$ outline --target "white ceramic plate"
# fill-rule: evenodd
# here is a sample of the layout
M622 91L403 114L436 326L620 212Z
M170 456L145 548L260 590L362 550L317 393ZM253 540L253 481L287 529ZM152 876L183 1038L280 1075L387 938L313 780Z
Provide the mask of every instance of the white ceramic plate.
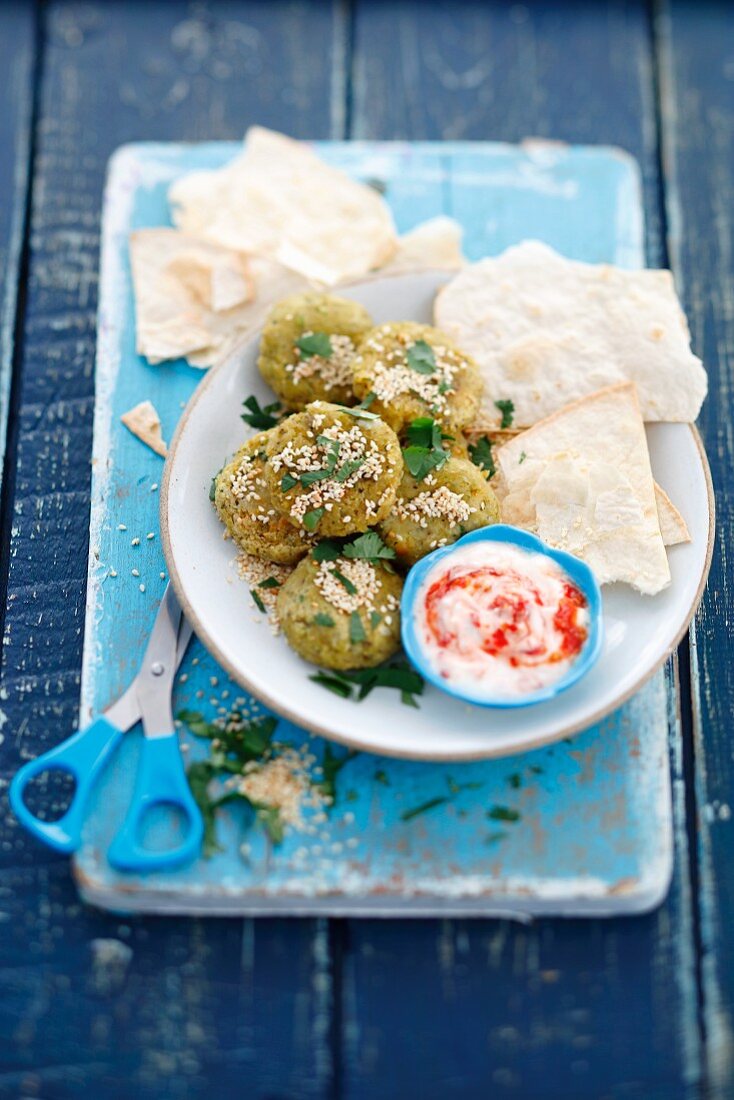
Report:
M648 430L653 473L681 511L692 534L692 542L669 549L672 585L654 598L643 597L624 585L603 588L606 636L603 654L594 668L578 684L554 700L527 709L494 711L462 703L427 685L418 710L402 705L398 692L378 689L360 704L339 698L308 679L315 669L300 659L253 608L247 587L235 574L233 542L223 540L221 527L208 497L212 476L243 441L247 430L240 417L243 398L254 392L263 404L273 396L256 371L257 339L252 341L227 363L206 375L189 403L172 442L163 483L160 520L171 581L198 636L230 675L267 705L299 725L356 748L382 754L433 760L466 760L513 754L553 741L594 724L635 692L675 647L693 616L708 572L713 540L713 501L709 469L697 432L687 425L652 425ZM377 278L339 291L364 304L378 323L394 320L431 321L434 293L449 277L443 272Z

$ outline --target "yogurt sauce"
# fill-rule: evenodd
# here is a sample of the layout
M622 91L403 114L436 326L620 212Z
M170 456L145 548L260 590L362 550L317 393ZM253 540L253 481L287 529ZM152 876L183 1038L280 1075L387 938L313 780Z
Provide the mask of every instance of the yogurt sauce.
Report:
M588 636L590 618L587 598L558 564L549 557L508 543L476 542L458 549L435 564L423 581L416 598L417 636L427 657L440 676L457 687L465 686L489 699L530 694L562 678L581 651Z

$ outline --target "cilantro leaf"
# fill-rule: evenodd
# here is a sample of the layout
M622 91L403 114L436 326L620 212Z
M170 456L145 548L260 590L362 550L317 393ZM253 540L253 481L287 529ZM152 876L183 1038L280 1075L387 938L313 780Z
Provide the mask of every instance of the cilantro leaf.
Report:
M374 563L380 560L393 560L397 555L392 548L386 545L377 531L370 530L354 539L344 547L342 553L345 558L356 559L363 559Z
M340 556L341 552L339 545L331 539L321 539L312 550L312 557L316 562L330 561L334 561Z
M450 457L448 452L443 450L430 450L424 447L411 446L403 450L403 459L411 475L418 481L423 480L432 470L442 467Z
M283 492L287 492L297 484L298 480L287 472L282 478L280 487Z
M257 586L258 588L267 589L280 588L280 582L276 578L271 576L259 582Z
M436 366L435 355L432 347L425 340L418 340L407 350L407 358L408 364L411 368L419 373L426 375L430 375L436 372Z
M312 682L316 683L342 698L347 699L352 698L352 688L349 683L334 674L319 672L308 677Z
M351 644L360 644L366 640L366 634L359 612L353 611L350 616L349 632Z
M354 595L357 593L357 589L353 582L341 572L337 568L330 571L334 577L341 583L350 595Z
M267 610L264 604L262 599L259 594L255 589L250 589L250 594L253 600L253 601L261 612L262 613L267 614Z
M382 620L382 615L378 612L374 610L370 614L370 624L373 629L377 627Z
M325 508L321 507L306 512L303 518L303 526L310 531L314 531L318 525L325 512Z
M436 807L447 803L449 800L448 796L437 796L401 813L400 818L402 821L406 822Z
M470 445L468 449L471 460L477 466L485 470L490 477L494 475L496 471L496 466L493 458L491 442L485 437L480 437L476 443Z
M335 480L341 483L347 480L354 473L362 467L366 461L366 457L360 457L346 462L339 468L335 475Z
M242 419L251 427L262 430L266 430L275 426L278 422L282 411L280 403L276 401L262 408L255 396L251 395L243 402L243 406L250 411L241 415Z
M314 617L314 624L320 626L330 628L335 626L335 621L328 613L322 612L318 612Z
M500 427L502 429L508 428L512 425L514 416L514 404L512 400L508 399L501 399L494 402L495 406L500 412L502 416Z
M333 349L329 334L322 332L314 332L303 336L298 339L295 346L299 349L302 358L309 358L313 356L318 356L322 358L330 358L333 353Z

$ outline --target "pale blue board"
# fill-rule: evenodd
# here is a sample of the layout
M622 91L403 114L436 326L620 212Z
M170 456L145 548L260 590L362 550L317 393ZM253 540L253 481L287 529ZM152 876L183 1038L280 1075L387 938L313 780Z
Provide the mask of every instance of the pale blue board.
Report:
M239 810L221 812L222 853L183 870L141 877L115 874L106 862L105 851L124 814L134 777L139 732L128 737L96 794L74 869L83 894L89 901L118 910L243 913L506 914L526 918L537 913L621 913L648 909L664 897L673 867L668 759L668 695L662 671L631 701L600 726L551 747L511 759L456 765L436 765L358 755L339 774L337 803L313 837L294 832L276 849ZM165 568L158 536L158 491L163 463L120 425L119 415L143 399L151 399L161 415L165 438L170 439L182 408L202 375L183 363L152 367L137 356L126 241L130 228L170 224L165 189L184 170L221 165L237 150L233 144L145 145L123 147L112 160L106 195L100 301L89 595L81 712L84 719L112 700L134 674L163 589ZM524 146L460 143L328 143L317 146L326 159L364 180L381 181L401 232L438 213L450 213L464 224L467 256L477 258L534 235L574 258L636 267L644 263L639 175L634 161L619 150L537 143ZM176 689L175 710L188 707L212 717L243 695L198 643L193 643ZM406 822L400 814L450 790L451 783L472 784L448 803ZM514 824L488 820L486 811L496 804L520 812ZM298 744L311 735L281 721L279 737ZM191 738L190 760L202 754L202 744ZM320 757L325 742L313 738L313 751Z

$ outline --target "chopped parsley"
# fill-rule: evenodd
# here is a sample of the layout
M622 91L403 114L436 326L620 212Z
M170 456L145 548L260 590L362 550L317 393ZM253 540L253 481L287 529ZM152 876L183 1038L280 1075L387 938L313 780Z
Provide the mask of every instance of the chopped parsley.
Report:
M209 492L209 499L212 503L215 501L216 491L218 478L224 468L223 466L212 479L211 482Z
M254 602L262 614L267 614L267 610L259 593L254 589L250 589L250 594Z
M406 822L436 807L447 803L449 800L448 796L437 796L401 813L400 818L402 821Z
M370 624L373 629L377 627L382 620L382 615L378 612L374 610L370 614Z
M403 458L406 466L413 477L417 480L423 480L431 470L441 468L450 457L449 452L443 449L443 441L454 438L442 432L440 425L430 417L422 417L413 420L407 428L408 447L403 450Z
M258 588L267 589L280 588L280 582L276 578L271 576L259 582L257 586Z
M392 560L396 555L394 550L386 545L377 531L371 530L357 537L345 545L342 552L344 557L351 559L359 559L366 560L374 564L379 561Z
M312 557L316 562L331 561L337 560L341 554L341 549L338 543L330 539L321 539L312 550Z
M350 640L353 644L359 644L366 641L366 634L359 612L355 610L351 612L349 628Z
M314 332L300 337L296 342L296 346L300 352L302 358L309 358L313 356L318 356L322 358L330 358L333 353L333 349L329 334L322 332Z
M266 430L277 425L282 414L281 404L277 401L262 408L253 394L242 403L248 412L242 414L241 418L251 427L261 430Z
M382 687L395 689L401 692L402 701L408 705L416 705L414 696L423 694L424 682L421 676L405 661L397 661L375 668L353 670L348 672L320 672L313 675L309 679L346 699L360 702L376 688Z
M359 457L345 462L335 473L335 480L340 483L345 481L364 465L366 461L366 457Z
M521 816L519 811L506 806L496 805L486 812L486 816L491 820L504 821L513 823L519 821Z
M468 449L471 460L474 464L486 471L489 477L493 476L496 472L496 468L492 453L492 446L490 441L486 437L482 437L475 443L470 445Z
M335 627L335 621L328 613L322 612L317 612L313 620L315 625L330 628Z
M325 508L321 507L306 512L303 518L303 526L310 531L314 531L318 525L325 512Z
M526 452L522 451L519 457L519 463L517 464L522 464L525 460L527 456Z
M512 789L519 789L522 785L522 778L520 773L515 772L517 773L513 773L507 777L507 781Z
M335 754L330 745L326 742L322 759L323 779L318 785L323 795L331 801L332 805L336 800L337 793L336 786L336 780L339 773L346 764L358 754L355 750L349 750L346 754L339 756Z
M514 402L509 399L501 399L494 402L495 406L500 412L502 417L500 427L502 430L512 426L514 415Z
M298 480L290 474L286 472L281 481L281 491L286 492L298 484Z
M376 771L374 776L374 780L384 786L391 786L389 778L386 772L382 768L381 770Z
M364 400L362 404L354 407L344 406L339 406L341 412L345 413L358 419L375 420L381 419L378 414L368 411L368 404L371 404L376 395L370 393Z
M353 582L340 571L336 569L331 570L332 575L341 583L350 595L357 595L357 589Z
M407 350L407 361L409 366L414 370L421 374L430 375L435 373L437 368L433 349L425 340L418 340Z

